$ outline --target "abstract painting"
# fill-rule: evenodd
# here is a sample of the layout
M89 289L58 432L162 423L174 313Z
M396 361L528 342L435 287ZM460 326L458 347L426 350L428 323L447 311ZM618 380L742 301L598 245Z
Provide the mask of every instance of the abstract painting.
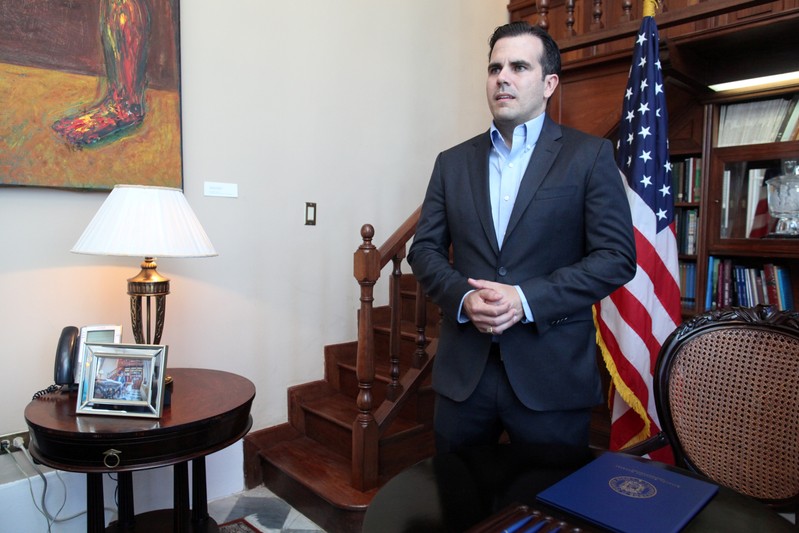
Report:
M51 0L0 0L0 185L93 189L110 189L121 183L182 187L182 178L179 37L179 0L71 0L55 2Z

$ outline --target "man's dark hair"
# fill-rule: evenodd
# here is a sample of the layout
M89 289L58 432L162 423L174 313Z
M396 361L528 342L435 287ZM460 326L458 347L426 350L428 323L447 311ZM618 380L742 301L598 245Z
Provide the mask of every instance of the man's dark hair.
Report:
M544 76L551 74L561 75L561 55L557 44L547 31L540 27L531 25L525 21L516 21L496 28L489 41L490 48L489 53L489 61L496 42L503 38L527 35L531 35L541 40L544 50L540 61Z

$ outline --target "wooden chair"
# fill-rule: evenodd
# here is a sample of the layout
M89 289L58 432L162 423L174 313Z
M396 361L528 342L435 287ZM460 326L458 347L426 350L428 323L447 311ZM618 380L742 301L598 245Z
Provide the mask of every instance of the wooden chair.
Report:
M662 430L660 434L623 452L642 455L667 444L672 446L677 464L780 510L795 513L799 502L799 312L779 311L768 305L752 308L728 308L704 313L687 320L674 331L662 346L655 368L654 398Z

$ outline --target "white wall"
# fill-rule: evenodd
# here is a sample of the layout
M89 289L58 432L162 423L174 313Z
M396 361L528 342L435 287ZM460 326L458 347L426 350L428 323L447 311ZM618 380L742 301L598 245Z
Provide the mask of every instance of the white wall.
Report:
M484 94L487 40L493 28L507 21L507 0L341 0L335 1L192 0L181 2L181 21L184 191L220 255L209 259L159 260L159 272L172 279L163 342L170 345L169 365L220 369L245 375L255 383L258 392L253 406L254 430L286 421L286 387L323 377L323 345L354 339L359 290L352 276L352 254L360 243L360 225L373 223L378 245L420 204L436 153L487 128L489 119ZM123 323L123 340L131 341L125 280L138 272L138 260L69 254L69 250L104 199L106 194L27 188L0 188L0 329L4 340L0 353L6 383L0 394L0 435L26 429L23 412L33 393L52 383L53 355L62 326L101 323ZM238 183L239 199L203 197L203 181ZM304 226L304 202L318 202L318 225Z

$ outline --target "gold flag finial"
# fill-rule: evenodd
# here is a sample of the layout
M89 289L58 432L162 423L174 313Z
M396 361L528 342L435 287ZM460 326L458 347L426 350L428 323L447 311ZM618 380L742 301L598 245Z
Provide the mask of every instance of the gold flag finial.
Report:
M659 3L658 0L644 0L643 9L643 17L654 17L657 8Z

